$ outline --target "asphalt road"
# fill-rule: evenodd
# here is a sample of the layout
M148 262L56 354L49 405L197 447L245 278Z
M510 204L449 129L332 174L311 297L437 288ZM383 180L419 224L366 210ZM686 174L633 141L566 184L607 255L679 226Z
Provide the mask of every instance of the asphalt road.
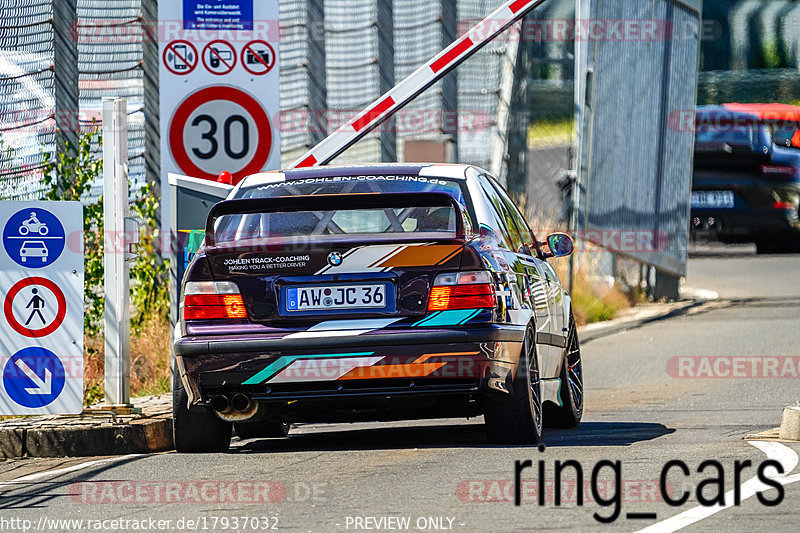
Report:
M286 531L476 531L575 530L672 531L685 524L687 531L784 531L796 528L800 512L800 468L796 465L800 445L744 440L745 435L778 426L783 407L800 399L797 362L800 358L800 256L755 257L748 249L697 252L690 261L687 285L719 292L720 300L692 307L680 315L597 338L582 346L588 399L583 423L575 430L547 430L544 449L487 445L480 421L443 420L405 423L301 426L287 440L235 440L229 454L190 456L171 453L127 457L7 461L0 464L0 530L116 530L264 531L267 526ZM565 467L561 505L554 503L553 480L556 461L575 460L584 471L585 505L576 504L575 467ZM661 470L670 459L684 461L688 474L672 468L664 486L674 498L687 491L690 499L678 508L663 502L659 490ZM724 509L699 505L697 491L707 498L735 489L741 493L741 503ZM534 466L522 472L522 506L513 505L514 462L529 459ZM540 505L536 497L538 464L545 466L545 503ZM781 479L783 493L752 480L760 466L770 482ZM785 473L780 478L774 466L761 466L768 457L778 461ZM611 524L601 524L594 516L611 517L617 510L620 516ZM740 468L741 474L735 479L736 461L751 461ZM650 513L656 516L636 518L629 513ZM718 462L697 472L703 461ZM603 461L619 462L618 472Z

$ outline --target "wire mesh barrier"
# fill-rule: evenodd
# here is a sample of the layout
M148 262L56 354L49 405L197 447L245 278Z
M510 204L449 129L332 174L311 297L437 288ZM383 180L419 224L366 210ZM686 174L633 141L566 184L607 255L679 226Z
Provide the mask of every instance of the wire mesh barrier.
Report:
M281 60L280 65L282 121L281 119L282 164L286 165L298 157L306 150L323 138L326 132L325 121L326 95L325 70L325 37L322 17L323 11L323 0L285 0L280 2L281 37L280 48Z
M402 80L455 39L456 27L456 6L453 2L437 1L424 3L413 0L397 0L394 5L395 79ZM461 69L456 69L414 100L389 123L389 127L395 129L401 159L418 160L409 143L407 151L406 141L423 139L443 143L458 141L459 128L457 81Z
M574 119L574 74L575 68L574 45L572 38L553 34L551 29L556 25L571 23L575 17L575 2L571 0L556 0L546 4L532 13L526 21L523 30L523 40L530 43L531 56L528 61L528 90L530 103L530 126L526 132L529 146L527 179L525 183L524 193L527 215L537 225L541 225L538 234L566 226L567 214L563 204L563 181L573 167Z
M0 24L0 174L0 198L26 198L37 197L40 193L41 170L44 162L43 147L52 148L54 141L55 123L54 119L53 22L53 12L50 0L1 0L0 11L3 15Z
M325 34L327 85L327 101L330 121L328 127L332 130L344 123L355 112L365 107L382 94L380 79L393 69L393 61L391 55L391 20L378 17L378 3L371 0L326 0L325 5ZM381 161L381 131L372 133L341 156L339 161Z
M597 237L608 231L648 232L654 240L652 249L641 249L610 243L609 249L654 267L674 280L686 274L689 203L692 172L693 128L682 132L668 124L673 113L694 109L696 94L700 20L697 1L691 0L662 0L632 5L624 0L585 0L586 13L596 20L614 20L625 19L649 22L651 31L647 38L641 32L636 40L597 39L586 42L581 69L585 76L584 98L587 105L581 119L583 142L579 143L578 210L576 230L580 231L597 230ZM680 33L668 32L666 28L682 28Z
M102 96L127 97L128 125L129 179L132 191L137 191L145 182L144 152L145 148L144 92L142 63L144 31L141 13L141 0L78 0L77 5L78 22L76 32L78 48L78 80L81 129L85 131L102 123ZM102 183L98 182L91 189L91 199L97 198L102 192ZM94 151L100 159L99 147L95 146Z
M56 105L55 22L52 1L6 0L0 3L4 22L0 29L0 107L2 114L0 132L2 171L0 178L0 199L34 199L43 195L42 170L48 156L56 151L57 114L76 116L79 130L87 131L101 124L101 97L111 95L128 97L130 113L129 132L130 177L134 191L144 183L145 177L142 155L144 151L144 131L142 65L142 21L140 0L119 0L112 2L93 0L81 0L76 3L77 24L71 28L62 28L78 52L77 72L72 73L77 79L77 93L70 98L75 104L65 107ZM99 196L101 187L98 182L85 200L92 201ZM95 143L91 151L95 158L100 159L99 146Z

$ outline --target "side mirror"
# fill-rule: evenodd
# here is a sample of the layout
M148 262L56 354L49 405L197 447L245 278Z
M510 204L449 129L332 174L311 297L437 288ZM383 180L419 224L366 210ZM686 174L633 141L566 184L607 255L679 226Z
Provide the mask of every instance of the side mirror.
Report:
M571 237L565 233L553 233L547 236L546 241L551 253L551 257L563 257L571 255L574 250L574 243Z

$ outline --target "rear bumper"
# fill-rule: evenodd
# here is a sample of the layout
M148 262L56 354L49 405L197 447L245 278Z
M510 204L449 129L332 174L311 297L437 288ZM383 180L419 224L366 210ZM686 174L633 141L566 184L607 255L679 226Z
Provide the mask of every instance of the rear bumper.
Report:
M769 209L736 210L724 209L695 209L690 210L693 223L692 229L696 234L711 233L723 240L728 240L736 242L749 242L758 237L775 237L795 233L800 234L800 225L798 221L797 213L789 210ZM694 225L695 218L699 219L699 225Z
M473 329L400 330L371 334L326 336L324 331L315 337L224 336L184 337L174 343L180 373L189 397L190 409L205 409L213 395L243 392L259 402L283 408L292 403L325 400L349 408L381 404L390 399L485 394L506 395L510 389L510 379L519 359L525 328L507 325L496 325Z
M175 342L174 351L177 356L191 357L229 353L269 352L280 352L347 347L362 347L394 345L400 342L405 345L501 342L523 342L525 327L498 325L480 329L400 330L389 332L340 336L326 336L324 331L313 337L293 336L255 336L247 335L182 337ZM338 330L330 335L342 333Z

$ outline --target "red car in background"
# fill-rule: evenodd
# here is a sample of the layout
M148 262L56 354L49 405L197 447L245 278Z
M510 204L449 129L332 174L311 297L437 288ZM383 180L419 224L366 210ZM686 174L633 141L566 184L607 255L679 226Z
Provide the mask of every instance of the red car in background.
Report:
M800 149L800 106L774 103L770 104L752 104L730 103L722 106L729 110L752 114L770 125L774 144L783 147Z

